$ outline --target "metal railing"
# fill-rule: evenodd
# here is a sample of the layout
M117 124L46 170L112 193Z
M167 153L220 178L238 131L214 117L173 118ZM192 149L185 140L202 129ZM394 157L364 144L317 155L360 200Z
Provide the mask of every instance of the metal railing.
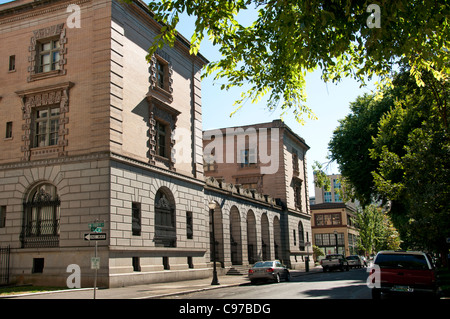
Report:
M7 285L9 284L10 266L10 246L6 246L8 247L0 247L0 285Z

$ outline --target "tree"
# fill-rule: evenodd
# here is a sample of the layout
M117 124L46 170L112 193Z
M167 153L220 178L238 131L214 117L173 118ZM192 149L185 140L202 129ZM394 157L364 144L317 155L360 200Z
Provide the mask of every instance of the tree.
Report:
M381 118L377 135L373 137L373 146L370 151L372 159L378 161L378 166L372 173L374 182L378 191L396 203L392 208L392 216L406 242L412 247L423 249L439 251L446 256L447 249L445 240L450 234L450 182L450 140L446 115L446 109L442 107L448 104L450 86L448 82L443 82L436 86L433 77L424 75L425 86L420 87L413 81L399 77L398 81L404 82L400 93L404 98L397 101L392 109Z
M367 204L373 196L390 202L391 206L389 214L394 224L400 232L404 247L438 251L446 255L445 237L449 237L450 217L449 203L450 199L450 166L450 140L448 132L447 109L450 88L447 80L438 81L430 74L426 72L422 75L423 86L418 86L415 79L411 78L409 69L403 69L393 78L394 89L385 90L382 99L376 99L375 95L359 98L352 106L352 113L340 122L340 126L336 129L330 142L331 158L337 161L341 168L341 172L353 186L355 196Z
M358 209L355 215L355 222L359 230L359 235L358 248L368 254L372 254L380 250L394 250L400 248L400 238L398 233L392 223L389 217L381 208L371 204L371 205Z
M351 187L347 187L348 190L347 195L354 199L358 199L363 206L369 205L374 200L380 199L374 183L370 173L378 166L378 161L370 157L369 149L373 146L372 141L372 137L376 135L378 130L378 123L383 115L392 107L394 99L393 94L386 92L380 101L375 94L371 95L366 94L357 98L355 102L350 103L350 107L351 113L343 119L339 121L339 125L334 131L328 146L330 151L329 159L338 163L342 176Z
M165 0L148 4L156 20L161 22L161 31L149 50L149 56L165 44L173 45L176 38L176 28L182 13L196 17L194 33L191 37L191 53L197 54L203 39L206 35L219 49L223 59L209 63L205 69L205 76L214 75L215 80L225 80L221 88L227 90L233 87L251 86L236 103L238 109L247 100L256 101L270 93L267 108L274 109L281 105L283 113L291 110L297 120L302 123L305 115L315 119L313 111L306 105L305 74L320 68L324 81L339 82L342 78L351 77L359 81L363 85L374 76L379 76L382 81L388 81L392 71L399 63L411 65L411 73L420 85L422 72L427 70L437 79L448 78L449 72L448 60L449 38L449 6L446 0L412 0L382 1L379 6L371 0L361 1L342 0L328 1L223 0L209 1L187 0ZM248 26L240 24L237 17L239 13L253 7L258 11L258 18ZM130 3L134 0L123 0Z

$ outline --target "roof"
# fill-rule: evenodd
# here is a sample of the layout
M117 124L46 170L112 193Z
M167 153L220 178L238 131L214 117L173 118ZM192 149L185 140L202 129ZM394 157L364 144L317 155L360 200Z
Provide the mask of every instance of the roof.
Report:
M249 128L253 128L257 129L262 128L283 128L298 142L307 150L311 148L306 144L305 140L296 133L280 119L276 119L271 122L267 122L250 124L246 125L229 127L225 127L213 129L209 129L202 132L206 132L218 130L224 130L230 128L235 128L233 129L240 128L245 129Z
M343 208L348 209L352 211L356 211L355 210L352 206L345 204L347 203L339 202L328 202L326 203L322 203L311 205L310 204L310 209L312 210L331 209L341 209Z

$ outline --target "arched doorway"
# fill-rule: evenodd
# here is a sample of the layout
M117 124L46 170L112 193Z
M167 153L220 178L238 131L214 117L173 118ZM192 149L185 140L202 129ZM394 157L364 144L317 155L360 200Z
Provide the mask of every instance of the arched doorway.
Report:
M242 265L242 249L241 228L241 223L240 225L241 220L239 212L236 206L232 206L230 212L230 243L231 257L231 261L233 265Z
M262 258L263 260L267 260L271 259L270 246L270 236L269 223L268 218L266 213L263 213L261 217L261 234L262 254Z
M210 244L210 261L214 261L213 251L215 248L215 258L216 262L220 262L222 267L224 267L224 243L223 224L222 211L220 205L214 201L209 204L209 222ZM212 231L214 226L214 232Z
M257 239L256 220L255 216L252 210L247 211L247 242L248 260L249 264L253 264L258 260L257 255Z
M282 256L281 251L282 253L281 246L281 230L280 221L277 215L274 218L273 225L274 241L275 259L280 260L282 260Z

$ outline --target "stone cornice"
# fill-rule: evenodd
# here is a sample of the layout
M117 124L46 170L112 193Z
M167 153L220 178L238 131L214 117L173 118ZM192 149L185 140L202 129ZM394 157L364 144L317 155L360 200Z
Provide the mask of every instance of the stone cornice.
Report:
M39 1L35 1L21 5L16 6L5 9L0 11L0 25L10 23L15 21L24 20L29 18L43 15L49 13L62 10L66 11L68 4L74 4L79 5L93 1L91 0L41 0Z

